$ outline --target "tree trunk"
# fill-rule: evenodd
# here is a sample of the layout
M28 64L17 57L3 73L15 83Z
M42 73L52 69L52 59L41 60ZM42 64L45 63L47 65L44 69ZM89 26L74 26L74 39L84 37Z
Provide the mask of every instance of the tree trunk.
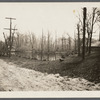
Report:
M91 52L91 45L92 37L90 37L89 46L89 55Z
M77 27L78 31L78 56L80 56L80 33L79 28L80 28L78 23Z
M71 49L71 38L69 36L69 52Z
M49 56L50 50L49 45L50 47L50 42L49 38L50 40L50 35L48 31L48 55L47 59L49 62Z
M76 37L75 40L75 54L77 50L76 49Z
M99 42L100 40L100 30L99 32Z
M86 18L86 7L84 7L83 10L83 47L82 58L85 59L85 30L86 32L85 26L86 22L85 24Z
M87 44L87 48L86 52L89 52L89 41L90 39L88 31L87 34L88 32Z
M63 36L62 38L62 53L63 51Z
M8 51L9 53L8 48L8 42L6 38L4 33L3 33L5 41L5 47L4 48L7 55L8 56L9 55Z
M55 34L55 59L56 61L56 57L57 45L57 36Z
M43 30L42 32L42 37L41 48L41 60L43 60Z
M95 10L97 9L93 9L93 13L92 17L93 15L92 19L92 23L90 35L89 48L89 55L91 52L91 44L92 40L93 28L94 22L93 24L95 16Z

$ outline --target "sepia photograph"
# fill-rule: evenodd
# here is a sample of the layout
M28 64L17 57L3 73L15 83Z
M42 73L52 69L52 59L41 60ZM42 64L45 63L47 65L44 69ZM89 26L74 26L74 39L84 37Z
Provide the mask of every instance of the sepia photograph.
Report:
M34 91L32 92L39 91L52 91L50 92L57 91L100 91L100 3L61 3L62 2L56 3L49 2L29 3L9 3L0 3L0 61L0 92L23 92Z

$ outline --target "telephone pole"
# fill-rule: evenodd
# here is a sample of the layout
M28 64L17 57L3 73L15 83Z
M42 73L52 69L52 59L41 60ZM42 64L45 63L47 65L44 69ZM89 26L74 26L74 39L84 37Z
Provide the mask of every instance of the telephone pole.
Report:
M12 45L12 30L14 31L18 29L12 29L12 24L12 20L16 20L16 18L7 17L4 19L9 19L10 21L10 28L4 28L5 30L9 30L10 31L9 40L9 57L11 57L11 53Z

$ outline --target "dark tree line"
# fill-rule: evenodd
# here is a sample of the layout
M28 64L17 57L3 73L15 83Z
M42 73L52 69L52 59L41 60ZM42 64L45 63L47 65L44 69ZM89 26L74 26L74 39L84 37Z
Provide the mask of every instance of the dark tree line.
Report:
M78 19L79 19L77 26L77 31L78 39L77 37L78 45L77 43L78 47L78 54L80 57L80 51L83 51L81 52L82 54L83 60L84 58L86 53L91 54L91 49L92 37L95 30L95 28L93 27L97 26L97 28L100 20L100 10L96 8L92 8L91 12L90 13L86 7L82 9L83 14L82 19L79 15ZM81 34L82 36L80 39ZM86 36L87 34L87 38ZM82 49L81 47L82 45Z

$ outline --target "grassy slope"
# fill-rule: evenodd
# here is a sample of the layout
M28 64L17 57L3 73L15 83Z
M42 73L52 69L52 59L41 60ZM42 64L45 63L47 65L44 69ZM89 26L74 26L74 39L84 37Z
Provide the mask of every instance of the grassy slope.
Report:
M58 73L62 76L76 77L80 77L81 79L81 77L87 79L89 81L98 83L99 82L100 84L100 54L98 53L93 53L95 54L91 54L89 57L88 55L84 61L83 61L78 57L73 57L65 58L67 59L63 62L55 61L50 62L42 61L35 61L28 59L20 58L12 57L11 59L3 58L4 59L6 60L4 61L11 62L12 62L16 64L20 67L32 69L38 71L45 73L52 74L58 74Z

